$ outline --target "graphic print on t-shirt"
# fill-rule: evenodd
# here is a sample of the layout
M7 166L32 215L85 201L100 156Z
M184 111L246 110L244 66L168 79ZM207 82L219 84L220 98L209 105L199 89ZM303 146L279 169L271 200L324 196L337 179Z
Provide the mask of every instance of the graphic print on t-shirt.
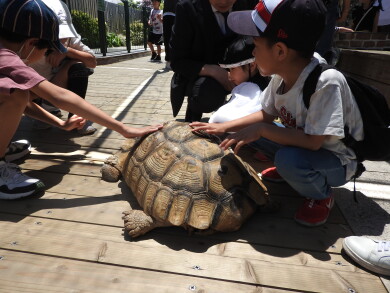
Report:
M285 106L282 106L280 109L280 116L283 125L289 128L296 128L296 120L293 116L292 113L287 110Z

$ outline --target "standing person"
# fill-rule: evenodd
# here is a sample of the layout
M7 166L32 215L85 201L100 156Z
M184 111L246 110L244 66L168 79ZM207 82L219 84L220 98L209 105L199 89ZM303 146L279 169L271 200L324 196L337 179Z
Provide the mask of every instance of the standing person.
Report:
M165 49L165 53L166 69L171 69L170 65L171 57L170 42L172 30L172 28L174 24L176 13L175 15L176 10L177 0L165 0L164 2L163 17L163 33Z
M224 104L227 95L235 85L228 78L228 72L218 65L228 45L236 38L237 34L231 31L226 24L227 15L232 11L250 9L256 5L257 0L183 0L178 2L176 9L176 17L170 44L171 50L171 66L174 73L171 83L171 91L170 95L174 118L178 113L186 96L188 96L188 104L185 121L199 121L204 113L212 112Z
M148 23L151 28L148 37L148 45L152 53L150 61L161 61L161 46L163 43L163 29L162 14L162 10L160 10L160 4L161 0L152 0L153 9L152 9L150 14ZM156 52L153 45L156 45L157 49L157 54Z
M96 66L97 62L93 51L81 41L81 37L74 28L69 10L65 3L59 0L41 0L57 15L59 22L59 39L64 44L67 49L67 53L61 53L57 51L50 50L41 60L31 65L39 74L51 82L59 86L67 89L85 99L88 86L88 81L89 75L93 74L93 70ZM88 121L82 128L77 130L79 134L84 135L93 134L97 129ZM61 112L59 109L48 104L45 100L39 99L40 105L55 115L59 115ZM51 126L47 124L36 120L35 127L41 129L45 129ZM74 114L69 113L68 119Z
M262 110L239 119L210 126L205 125L198 127L194 124L195 130L204 130L210 133L238 131L228 136L220 145L224 150L235 144L234 150L236 154L242 146L249 143L253 147L262 152L273 161L276 167L262 172L263 179L275 180L284 180L301 195L305 198L302 205L297 211L294 218L298 223L308 226L317 226L326 222L334 201L331 187L344 185L356 173L357 161L354 151L346 146L341 140L345 135L344 130L345 122L349 128L351 136L358 141L363 140L363 126L360 112L345 78L339 71L332 69L322 72L313 95L310 100L310 107L306 108L303 99L303 88L306 78L319 63L319 59L313 57L314 51L325 25L326 9L322 0L260 0L254 11L233 12L228 19L229 27L238 33L254 37L255 48L254 53L256 63L262 75L273 77L264 92L262 103ZM273 122L276 116L280 118L285 128L274 126Z
M352 29L355 31L373 32L377 32L377 27L380 7L375 5L375 0L359 0L358 6L356 4L352 10L352 15L353 25Z
M390 1L388 0L376 0L374 6L376 6L380 8L378 20L377 25L378 32L390 32Z
M15 199L31 195L43 190L44 184L38 179L29 177L22 173L18 166L5 160L6 149L18 126L23 113L40 120L67 129L82 126L85 120L75 115L65 122L46 111L38 105L32 102L31 93L43 98L56 106L101 124L120 133L125 137L131 137L140 136L161 129L161 125L152 126L143 128L135 128L127 126L109 116L72 92L51 83L27 65L33 63L42 58L48 49L56 50L62 53L66 53L66 49L59 41L58 36L59 26L57 16L40 0L0 0L0 116L2 120L0 124L0 199Z
M326 0L327 6L326 21L325 28L317 44L316 48L316 52L320 54L329 64L334 63L334 59L336 59L335 53L332 49L334 34L340 28L336 28L336 22L345 22L346 19L349 12L350 0L343 0L342 9L340 7L340 0Z

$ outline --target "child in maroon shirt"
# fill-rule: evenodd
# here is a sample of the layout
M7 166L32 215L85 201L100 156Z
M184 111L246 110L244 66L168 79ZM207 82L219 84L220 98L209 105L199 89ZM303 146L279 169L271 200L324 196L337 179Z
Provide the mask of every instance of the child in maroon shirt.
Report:
M58 22L57 17L41 0L20 0L16 1L8 0L1 0L0 5L0 116L2 120L0 124L0 199L14 199L34 194L44 188L44 184L38 179L31 178L21 173L17 165L6 162L4 158L6 153L7 147L17 128L23 113L47 123L68 130L82 127L86 119L96 122L118 132L127 138L143 135L161 129L161 125L138 128L129 127L109 116L70 91L59 87L46 80L25 64L33 63L42 58L48 48L63 52L67 52L58 39ZM66 121L61 120L30 101L30 92L47 100L54 105L67 111L77 114Z

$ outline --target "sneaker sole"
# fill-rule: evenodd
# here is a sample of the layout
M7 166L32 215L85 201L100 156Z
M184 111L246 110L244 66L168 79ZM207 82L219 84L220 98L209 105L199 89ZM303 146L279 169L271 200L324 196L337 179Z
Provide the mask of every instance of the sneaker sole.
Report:
M43 182L39 181L36 183L36 187L34 190L28 191L21 193L17 193L13 194L5 193L0 192L0 199L5 199L10 200L17 199L25 197L36 194L43 191L45 188L45 186Z
M260 172L258 175L262 180L274 183L282 183L286 182L285 180L281 178L282 179L276 179L270 178L266 176L263 176Z
M343 248L346 252L348 256L349 256L357 263L370 271L383 275L390 276L390 271L380 267L374 265L361 258L352 251L345 242L345 240L343 240Z
M4 157L5 161L10 162L15 161L22 158L26 156L31 152L30 148L29 148L27 149L26 149L16 154L11 155L7 155Z
M311 223L302 221L298 219L297 220L294 216L294 220L299 224L306 227L316 227L322 225L326 222L328 218L327 218L323 221L315 223Z

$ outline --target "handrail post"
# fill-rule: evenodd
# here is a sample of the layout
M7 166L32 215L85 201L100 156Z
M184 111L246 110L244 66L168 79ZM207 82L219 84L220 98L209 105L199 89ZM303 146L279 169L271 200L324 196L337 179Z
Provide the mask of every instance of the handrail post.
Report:
M125 21L126 33L126 45L128 53L130 53L131 49L130 34L130 29L129 12L129 5L128 0L122 0L124 4Z
M105 1L103 0L97 0L98 14L98 18L99 36L101 53L104 55L102 56L106 56L107 50L106 30L105 19L104 13L105 9Z
M144 49L147 50L147 38L148 22L148 18L147 11L145 6L143 6L142 9L143 27L143 35L144 45Z

